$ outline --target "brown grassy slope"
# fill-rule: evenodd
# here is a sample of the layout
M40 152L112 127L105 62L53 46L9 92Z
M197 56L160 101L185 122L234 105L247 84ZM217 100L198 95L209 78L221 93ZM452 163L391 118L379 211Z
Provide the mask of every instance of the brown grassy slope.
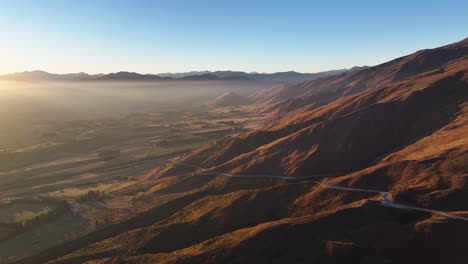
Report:
M80 263L86 260L115 255L153 253L174 251L241 228L253 226L263 222L280 219L291 216L300 216L308 213L324 211L361 199L370 195L358 193L348 193L337 197L335 191L326 190L311 183L305 183L288 184L275 187L256 190L242 190L215 196L207 196L196 201L176 213L170 217L149 227L133 230L88 246L67 256L59 259L57 263ZM315 204L310 202L310 197L318 197L335 197L326 204L320 203Z
M453 263L463 263L468 257L462 250L468 230L463 222L437 218L425 220L427 214L382 207L378 203L368 200L369 194L325 189L305 183L298 183L257 190L238 191L218 196L208 196L192 203L168 218L149 227L127 232L115 237L92 245L56 260L51 263L82 263L87 260L91 263L242 263L247 261L258 263L298 263L314 261L321 263L360 263L367 261L380 261L394 263L410 263L423 260L427 263L439 263L443 260ZM431 254L425 251L432 248Z
M468 97L468 60L464 60L445 67L441 70L435 70L398 82L342 99L321 108L286 117L276 124L269 127L264 131L258 131L221 141L197 151L182 160L184 162L200 164L206 167L214 167L210 170L237 173L288 175L342 174L364 168L399 149L410 145L444 127L458 117L463 119L460 112ZM166 174L171 174L171 168L167 168ZM459 133L456 137L463 137Z
M338 178L332 182L336 184L384 190L389 190L397 200L422 206L447 210L468 210L465 202L468 197L468 105L465 101L460 107L455 117L446 125L427 136L385 157L376 165L346 176Z
M315 108L343 97L371 89L378 88L389 83L394 82L445 66L468 56L468 38L461 41L450 45L432 49L422 50L410 55L406 56L372 67L349 71L340 75L323 78L290 86L281 86L272 88L265 92L261 91L254 96L261 105L263 105L261 112L275 115L287 113L302 107Z
M254 191L284 184L283 180L265 179L252 180L248 179L234 179L225 177L203 176L190 176L166 177L150 181L155 185L147 189L137 200L135 209L140 211L141 207L148 207L131 219L93 232L83 237L70 241L47 250L35 256L20 261L17 263L43 263L69 254L78 250L83 249L73 257L73 262L69 257L64 263L82 263L84 258L100 256L98 254L122 253L122 246L126 250L128 246L127 231L130 235L134 229L151 230L146 228L154 225L161 221L165 223L171 219L174 213L178 217L185 211L191 211L201 205L199 215L208 215L210 208L204 206L206 201L212 200L217 203L216 199L232 192L244 193L246 197L250 195L257 197L250 200L256 201L262 197L266 204L266 196L273 197L282 196L283 192L272 187L272 191ZM205 226L196 226L181 217L179 220L171 220L172 224L164 224L164 228L157 228L170 237L180 238L178 231L182 227L192 227L193 239L200 239L197 233L210 236L211 232L200 233L199 230L210 230L211 226L210 222L202 222ZM300 195L311 186L310 182L303 185L291 185L291 190L296 190L287 193L292 197ZM235 211L238 218L244 216L245 208L239 203ZM256 219L246 219L235 224L245 225L249 221L260 221ZM279 208L269 203L265 210L275 210ZM186 241L183 240L173 242L175 246ZM230 199L225 199L227 205L221 205L228 207ZM222 232L223 228L218 228L215 232ZM257 202L253 203L252 208L258 206ZM246 193L240 190L253 190ZM112 241L116 243L101 242L99 241ZM219 226L223 227L223 222L219 222ZM263 217L271 217L270 213ZM163 247L170 244L163 243ZM209 199L204 199L210 196L214 196ZM136 238L139 242L142 237ZM213 213L218 208L213 208ZM150 233L146 237L151 238ZM89 245L100 245L96 247ZM274 196L273 192L278 192ZM92 248L88 252L87 248Z

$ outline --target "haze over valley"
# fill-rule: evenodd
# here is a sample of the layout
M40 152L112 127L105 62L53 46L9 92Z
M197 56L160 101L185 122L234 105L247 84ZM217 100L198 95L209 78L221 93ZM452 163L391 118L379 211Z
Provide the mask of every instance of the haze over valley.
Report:
M2 95L0 99L0 116L2 123L0 141L0 146L19 144L23 141L29 142L54 125L69 121L88 119L119 118L132 113L155 111L177 111L200 105L211 99L233 89L239 94L248 95L267 85L263 83L250 82L206 81L175 82L167 83L131 83L127 82L111 83L87 83L83 84L69 83L36 83L12 81L3 81L1 85Z

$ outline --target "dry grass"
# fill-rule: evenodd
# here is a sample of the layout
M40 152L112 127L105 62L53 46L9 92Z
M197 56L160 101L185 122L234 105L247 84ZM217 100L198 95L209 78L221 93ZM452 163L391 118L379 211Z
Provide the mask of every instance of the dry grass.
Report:
M98 191L102 193L110 193L117 190L130 186L138 182L130 180L128 181L119 182L103 183L97 185L85 188L69 188L58 191L56 191L49 193L50 196L58 198L76 198L88 193L90 191Z
M455 174L464 173L468 171L468 152L457 157L450 159L444 163L441 167L441 170L445 173L451 175Z

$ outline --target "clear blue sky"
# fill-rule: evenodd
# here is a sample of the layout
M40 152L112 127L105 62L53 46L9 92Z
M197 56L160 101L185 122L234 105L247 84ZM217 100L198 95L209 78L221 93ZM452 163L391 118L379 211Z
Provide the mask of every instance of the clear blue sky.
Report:
M0 73L39 69L57 73L76 72L104 73L125 70L145 73L174 72L197 70L237 70L267 72L294 70L305 72L312 72L349 67L356 65L374 65L425 48L430 48L450 43L468 37L468 0L420 1L296 1L198 0L155 0L151 1L89 0L72 1L62 0L0 0Z

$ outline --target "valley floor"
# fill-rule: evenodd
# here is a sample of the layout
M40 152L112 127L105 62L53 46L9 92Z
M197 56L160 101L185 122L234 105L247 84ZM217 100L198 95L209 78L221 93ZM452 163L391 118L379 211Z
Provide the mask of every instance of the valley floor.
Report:
M154 205L140 198L154 186L154 181L147 178L155 168L155 164L166 164L174 157L215 140L243 132L262 124L263 117L252 113L252 106L246 106L241 108L222 108L213 110L202 108L178 112L134 114L122 119L87 121L79 121L66 123L43 135L40 142L25 146L9 147L0 153L0 263L8 262L35 254L52 247L127 220L151 209Z

